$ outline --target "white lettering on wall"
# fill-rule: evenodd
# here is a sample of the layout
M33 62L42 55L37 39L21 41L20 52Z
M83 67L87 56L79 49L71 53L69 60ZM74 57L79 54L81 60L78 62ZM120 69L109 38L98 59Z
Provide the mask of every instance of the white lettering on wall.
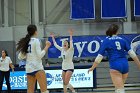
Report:
M84 48L86 43L88 42L86 41L84 42L77 42L73 44L77 46L76 47L78 51L78 57L80 57ZM82 45L82 46L79 45L83 44Z
M95 53L99 51L99 48L100 48L100 42L96 40L94 40L89 42L88 41L83 41L83 42L76 42L74 43L74 48L78 50L78 54L74 55L74 57L81 57L82 53L83 53L83 51L86 51L92 54L92 53ZM68 38L63 38L63 39L60 39L61 42L62 42L62 46L63 46L63 43L65 40L68 40ZM58 58L61 58L61 53L60 56ZM87 50L84 50L84 49L87 49ZM86 47L86 48L85 48Z
M99 42L94 40L95 41L91 41L88 45L88 48L87 48L90 53L96 53L99 49L100 47L100 43ZM93 49L93 46L91 45L95 44L95 50L91 50Z

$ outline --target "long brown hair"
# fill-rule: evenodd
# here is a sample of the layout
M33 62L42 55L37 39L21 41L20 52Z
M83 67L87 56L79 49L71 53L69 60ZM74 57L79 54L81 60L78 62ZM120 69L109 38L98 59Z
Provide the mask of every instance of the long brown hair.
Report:
M111 36L116 34L118 32L119 26L115 24L112 24L112 26L111 24L106 32L106 35L111 37Z
M34 34L37 30L37 29L36 25L31 25L33 24L29 25L28 24L27 31L28 32L27 35L25 37L20 39L20 40L17 44L17 51L20 51L24 54L28 53L27 49L28 51L28 46L30 39Z

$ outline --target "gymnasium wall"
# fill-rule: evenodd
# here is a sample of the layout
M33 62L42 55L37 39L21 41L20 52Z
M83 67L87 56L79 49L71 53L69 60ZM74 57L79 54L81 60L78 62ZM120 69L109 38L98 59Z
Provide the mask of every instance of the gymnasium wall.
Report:
M140 33L140 22L138 21L131 21L131 15L133 11L131 11L131 5L130 1L133 1L131 0L126 0L127 2L127 19L109 20L105 20L101 21L99 17L100 13L100 9L98 5L100 4L100 0L95 0L95 1L97 5L96 6L97 20L69 20L70 14L69 0L0 0L0 11L0 51L2 48L6 48L10 54L9 54L12 59L14 63L18 64L19 60L17 58L15 47L20 38L24 37L26 35L26 31L27 25L32 23L37 25L38 28L39 38L49 37L50 32L54 32L57 36L68 36L68 32L66 31L70 28L72 28L75 30L74 34L75 36L84 35L105 35L105 31L111 23L117 23L120 27L120 33L123 34ZM100 85L112 84L109 74L109 72L108 63L104 62L97 68L97 84ZM136 83L140 83L139 75L137 70L138 70L135 66L135 64L130 63L130 75L128 79L127 83L135 84ZM54 61L55 62L59 61L61 62L63 60L59 59L50 59L50 61ZM90 57L86 59L93 59ZM3 42L7 42L5 43L3 45Z
M20 38L25 36L26 34L26 29L28 24L33 23L37 25L38 27L39 38L49 37L50 32L54 32L57 36L68 36L68 29L72 28L75 30L74 34L75 36L84 35L105 35L105 32L108 27L111 23L116 23L120 26L120 30L119 30L121 34L140 33L140 22L135 21L131 21L131 6L130 0L127 0L127 9L128 17L127 19L109 20L102 20L101 22L100 15L100 0L95 0L96 6L95 4L96 12L96 20L71 20L69 19L70 15L70 5L69 0L21 0L23 1L15 0L0 0L0 3L2 7L0 7L0 41L13 41L16 43L18 42ZM9 16L4 16L7 15Z

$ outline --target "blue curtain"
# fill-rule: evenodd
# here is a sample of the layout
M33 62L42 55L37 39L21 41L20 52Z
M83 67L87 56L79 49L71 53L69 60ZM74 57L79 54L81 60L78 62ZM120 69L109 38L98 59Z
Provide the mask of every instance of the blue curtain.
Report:
M134 0L134 16L140 16L140 0Z
M73 19L94 19L95 18L94 11L94 0L70 0L71 6L71 14L70 18Z
M101 14L102 18L109 18L107 19L116 18L121 18L126 17L126 0L101 0Z

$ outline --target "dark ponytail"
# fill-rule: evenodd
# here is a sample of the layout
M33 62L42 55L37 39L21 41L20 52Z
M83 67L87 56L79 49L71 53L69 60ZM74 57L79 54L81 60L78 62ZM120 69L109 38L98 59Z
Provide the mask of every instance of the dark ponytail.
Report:
M106 32L107 37L108 36L110 36L110 34L108 30Z
M109 26L108 30L106 31L106 35L112 37L112 35L114 35L118 32L119 26L115 24L111 24L113 25Z
M17 51L20 51L24 54L28 53L27 49L28 51L28 45L31 37L34 35L35 31L37 31L37 27L34 25L29 25L27 28L27 30L28 34L23 38L21 38L19 42L17 44Z

